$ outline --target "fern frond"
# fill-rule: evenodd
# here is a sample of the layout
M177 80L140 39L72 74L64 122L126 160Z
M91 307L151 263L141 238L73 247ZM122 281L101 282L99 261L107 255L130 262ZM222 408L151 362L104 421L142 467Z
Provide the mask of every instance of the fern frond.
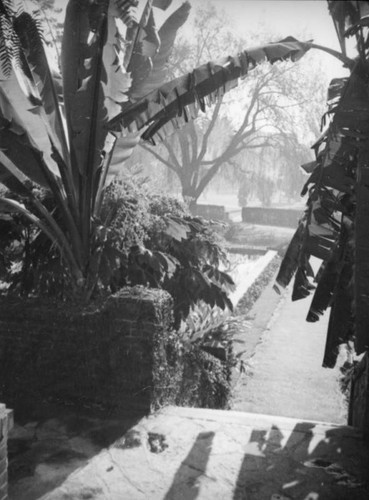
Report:
M1 72L0 79L9 79L13 65L22 69L29 78L29 71L25 62L25 57L23 51L30 47L42 49L43 35L41 27L41 22L35 12L31 14L25 12L22 6L10 0L0 0L0 70Z
M12 68L13 53L16 52L14 49L17 44L16 36L13 29L11 17L5 12L0 12L0 70L3 76L1 77L6 79L9 78Z
M0 16L3 15L5 15L10 18L13 14L14 16L14 11L13 6L14 8L13 1L14 0L0 0Z

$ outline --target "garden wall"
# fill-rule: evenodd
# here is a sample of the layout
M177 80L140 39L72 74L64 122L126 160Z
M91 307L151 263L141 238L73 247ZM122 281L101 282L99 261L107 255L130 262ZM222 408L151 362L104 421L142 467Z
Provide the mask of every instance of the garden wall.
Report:
M296 228L299 220L303 214L303 210L269 208L259 207L242 207L242 221L247 223L265 225Z
M170 402L170 387L162 386L161 375L165 369L170 373L167 354L170 350L172 318L172 298L164 291L136 287L125 288L102 303L83 308L59 303L48 300L30 299L18 300L0 299L0 399L10 407L15 408L32 405L41 400L112 409L149 411L154 401L160 402L161 391L165 392L166 401Z
M218 221L229 222L229 217L226 211L224 206L207 204L197 204L191 207L191 211L192 215L204 217L206 219L216 220Z

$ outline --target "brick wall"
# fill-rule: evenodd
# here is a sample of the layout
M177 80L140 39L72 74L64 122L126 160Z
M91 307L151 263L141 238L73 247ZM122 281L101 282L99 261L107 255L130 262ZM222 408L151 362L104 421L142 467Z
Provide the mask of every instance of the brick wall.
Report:
M7 493L7 485L8 481L7 470L7 441L8 431L11 425L11 413L5 409L5 405L0 403L0 500L5 500L8 498Z
M160 400L161 391L165 391L166 399L170 401L170 391L161 378L161 368L166 368L166 374L176 369L170 366L167 357L171 341L176 341L170 333L172 324L172 299L166 292L138 287L124 289L101 303L82 308L46 300L32 299L20 300L0 299L0 399L15 409L30 406L41 400L107 408L112 409L149 410L156 400Z

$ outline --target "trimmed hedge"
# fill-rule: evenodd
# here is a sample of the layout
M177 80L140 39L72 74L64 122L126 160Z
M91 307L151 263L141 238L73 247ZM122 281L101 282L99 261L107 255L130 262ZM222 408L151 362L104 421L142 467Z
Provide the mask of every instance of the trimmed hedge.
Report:
M241 314L247 314L258 299L263 291L270 282L273 277L277 271L281 263L281 259L277 254L266 267L254 282L249 288L243 297L239 301L236 309L236 313Z

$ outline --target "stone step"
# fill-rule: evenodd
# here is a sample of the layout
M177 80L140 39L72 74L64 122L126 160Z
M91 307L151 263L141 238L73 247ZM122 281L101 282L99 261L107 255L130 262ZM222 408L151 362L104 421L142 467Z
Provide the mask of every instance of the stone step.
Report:
M359 432L351 427L321 422L313 422L290 418L230 411L169 407L142 420L108 449L95 456L87 465L73 474L58 488L44 496L43 500L64 500L80 498L115 500L191 500L277 500L295 499L310 500L367 500L369 496L367 465L369 461L369 450L362 440Z
M261 430L266 430L274 426L278 426L282 430L291 431L295 428L297 424L310 424L314 429L314 434L322 435L328 432L332 432L337 431L340 435L344 435L352 438L361 440L363 436L360 430L348 425L342 425L332 422L326 422L322 421L293 418L276 415L271 415L254 413L239 411L229 411L209 409L182 407L170 406L162 410L162 414L173 417L178 416L182 418L198 420L222 422L226 425L234 425L250 427Z

